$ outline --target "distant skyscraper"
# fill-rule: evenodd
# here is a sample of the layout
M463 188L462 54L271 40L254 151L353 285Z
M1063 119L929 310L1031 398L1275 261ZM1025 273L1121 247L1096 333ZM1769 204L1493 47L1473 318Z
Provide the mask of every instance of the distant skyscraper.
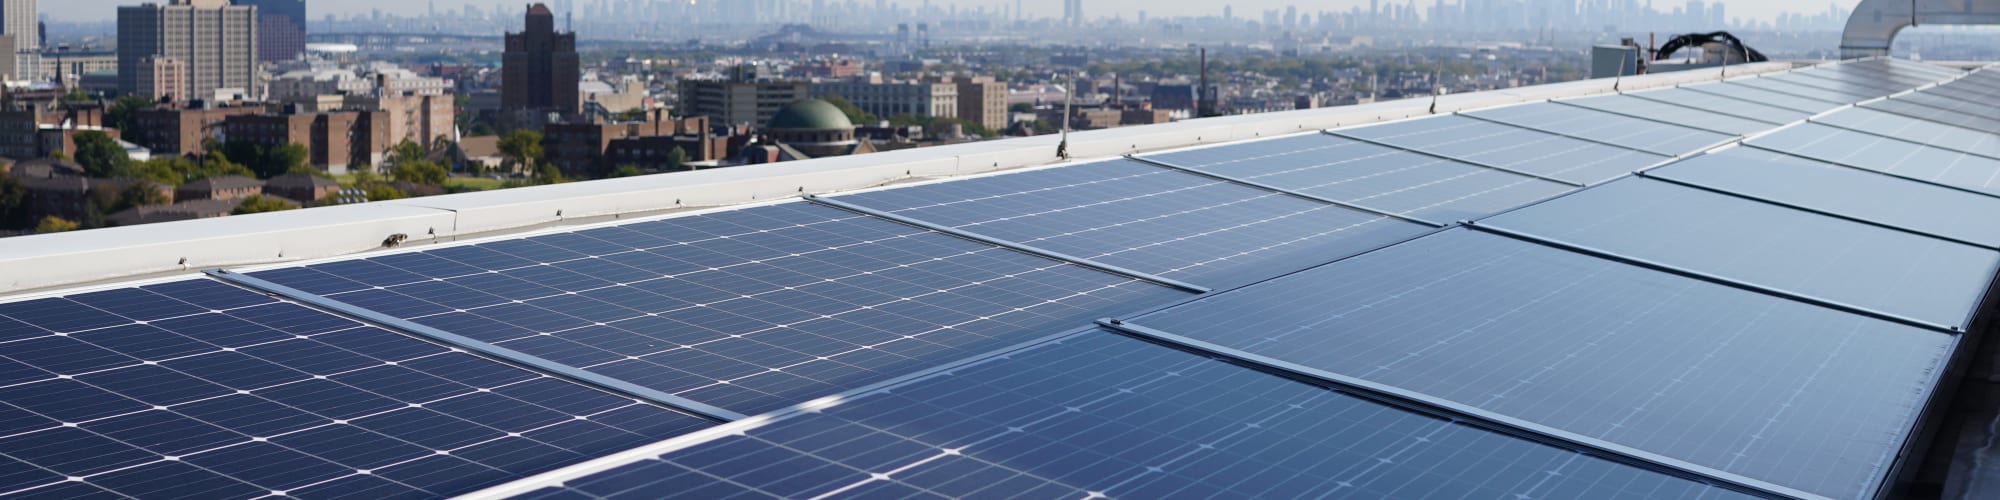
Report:
M14 39L15 53L19 57L12 58L17 64L3 70L15 79L35 79L40 77L40 65L39 54L41 46L41 36L39 26L37 0L0 0L0 35L9 35Z
M303 54L307 38L306 9L305 0L234 0L235 5L257 7L259 28L259 60L268 62L294 60Z
M580 105L579 96L580 66L575 43L575 33L556 33L553 12L545 5L537 2L528 8L524 32L506 34L503 60L502 111L534 111L558 113L565 117L577 116Z
M254 6L230 5L229 0L174 0L168 5L148 4L119 7L118 12L118 79L122 93L138 95L170 95L178 101L212 100L222 93L252 99L259 98L258 71L259 26ZM182 74L177 83L182 87L177 94L168 89L145 88L162 78L142 80L140 64L162 61L161 57L177 61Z

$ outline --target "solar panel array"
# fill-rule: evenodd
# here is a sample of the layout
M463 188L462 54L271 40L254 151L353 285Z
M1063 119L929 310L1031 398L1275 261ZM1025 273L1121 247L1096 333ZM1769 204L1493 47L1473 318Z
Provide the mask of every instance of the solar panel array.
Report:
M794 201L419 248L190 280L0 303L0 492L56 496L445 496L480 490L552 498L931 496L1710 498L1873 495L1884 489L2000 264L2000 231L1977 218L2000 206L2000 144L1979 108L1938 103L2000 94L2000 79L1876 59L1678 88L1554 101Z

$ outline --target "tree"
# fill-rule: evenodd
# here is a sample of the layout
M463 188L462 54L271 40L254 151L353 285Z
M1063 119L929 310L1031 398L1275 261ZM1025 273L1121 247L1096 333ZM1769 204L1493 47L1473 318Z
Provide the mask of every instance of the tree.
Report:
M430 161L420 159L401 162L391 169L391 175L395 180L417 184L440 184L444 183L449 174L445 168Z
M145 206L165 205L169 203L168 197L161 189L159 185L149 181L142 180L132 184L121 191L113 204L102 212L113 214L136 207Z
M132 176L148 180L162 185L175 186L204 178L236 175L249 177L256 175L245 167L229 162L225 155L210 155L199 163L184 157L161 157L134 164L130 172Z
M298 208L292 204L273 198L266 198L260 195L253 195L246 198L232 211L232 215L241 215L290 210Z
M609 173L607 177L612 178L632 177L645 175L644 171L635 165L626 164L618 167Z
M668 171L676 171L686 169L691 169L686 166L688 155L682 148L676 147L667 152Z
M269 178L290 173L309 173L313 171L308 164L310 154L306 147L302 145L289 143L273 147L266 151L263 160L261 169L254 167L260 178Z
M124 173L130 161L125 149L104 132L91 130L78 132L73 137L76 149L76 161L84 167L90 177L112 177Z
M408 162L421 161L427 158L424 146L408 139L404 140L392 148L388 160L388 165L392 167Z
M71 88L68 93L62 96L61 101L67 103L77 103L89 101L90 97L81 87L76 88Z
M0 173L0 228L14 229L25 228L31 223L28 213L28 192L23 184L10 176Z
M363 187L365 193L368 201L379 201L400 199L407 198L407 194L387 184L376 183Z
M534 176L539 184L554 184L568 182L568 180L562 175L561 171L552 165L546 164L540 164L534 171Z
M1011 113L1032 113L1035 111L1033 103L1017 103L1009 106L1008 111Z
M117 98L105 113L105 119L108 125L121 130L137 130L137 113L157 104L152 100L143 97L127 95Z
M828 95L820 99L831 104L845 114L852 124L863 125L872 124L880 121L880 118L875 115L867 113L840 95Z
M72 231L79 229L80 225L76 222L52 216L46 216L36 225L35 232L38 234L45 234Z
M542 143L543 137L541 133L527 130L519 130L501 138L498 142L498 149L516 169L533 172L536 164L544 158Z

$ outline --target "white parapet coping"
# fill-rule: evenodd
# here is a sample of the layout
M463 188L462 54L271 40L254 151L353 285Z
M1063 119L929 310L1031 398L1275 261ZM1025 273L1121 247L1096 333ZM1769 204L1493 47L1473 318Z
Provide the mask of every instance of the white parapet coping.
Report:
M379 248L394 235L405 235L411 243L526 228L573 220L686 208L740 204L808 194L823 194L866 188L909 179L957 176L1056 163L1057 136L1050 135L742 167L572 183L250 215L0 239L0 294L72 285L153 274L320 258L357 253ZM1792 63L1761 63L1612 79L1601 79L1361 105L1190 120L1173 123L1070 133L1069 150L1074 162L1139 152L1243 140L1550 99L1663 87L1794 69Z

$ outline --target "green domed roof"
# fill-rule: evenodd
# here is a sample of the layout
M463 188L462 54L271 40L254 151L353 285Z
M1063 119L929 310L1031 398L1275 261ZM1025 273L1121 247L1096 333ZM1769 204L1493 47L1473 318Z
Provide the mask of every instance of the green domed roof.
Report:
M775 115L767 128L774 129L851 129L855 127L844 113L834 106L822 100L810 99L796 102L786 106Z

